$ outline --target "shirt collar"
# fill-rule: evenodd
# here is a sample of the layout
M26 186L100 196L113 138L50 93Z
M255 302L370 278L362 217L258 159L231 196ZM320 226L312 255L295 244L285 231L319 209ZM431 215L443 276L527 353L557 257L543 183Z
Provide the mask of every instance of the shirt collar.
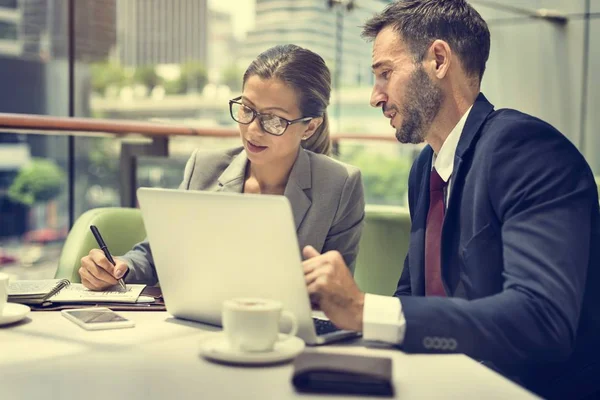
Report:
M438 154L433 154L433 164L436 170L444 182L448 182L453 172L455 154L463 130L468 116L472 108L472 105L460 119L444 142Z

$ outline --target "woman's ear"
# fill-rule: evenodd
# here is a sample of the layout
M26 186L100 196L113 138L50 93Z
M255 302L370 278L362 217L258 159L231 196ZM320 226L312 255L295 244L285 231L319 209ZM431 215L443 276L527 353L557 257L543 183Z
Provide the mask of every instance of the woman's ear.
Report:
M321 125L323 122L323 117L315 117L307 124L302 136L302 140L306 140L310 138L316 131Z

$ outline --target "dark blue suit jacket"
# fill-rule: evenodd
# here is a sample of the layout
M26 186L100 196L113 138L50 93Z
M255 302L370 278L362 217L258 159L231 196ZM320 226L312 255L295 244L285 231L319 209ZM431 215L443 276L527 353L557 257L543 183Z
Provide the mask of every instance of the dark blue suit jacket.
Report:
M400 298L407 325L402 349L408 352L459 352L492 364L502 372L535 391L546 395L549 388L559 395L557 388L566 382L586 383L582 373L573 376L575 370L583 370L598 348L600 337L599 222L598 194L592 172L581 154L561 133L545 122L514 110L495 110L481 93L469 114L456 151L449 200L442 232L441 263L443 282L449 298L424 297L424 239L429 200L429 180L433 151L428 145L414 163L409 178L409 198L412 226L409 250L395 296Z

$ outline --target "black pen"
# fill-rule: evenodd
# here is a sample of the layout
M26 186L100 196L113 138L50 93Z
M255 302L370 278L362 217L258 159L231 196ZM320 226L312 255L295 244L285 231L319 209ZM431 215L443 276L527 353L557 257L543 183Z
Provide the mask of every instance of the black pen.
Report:
M90 228L100 248L104 253L109 262L114 266L116 264L105 243L99 231L96 226L92 225L91 224ZM117 280L122 289L126 290L126 286L123 277Z

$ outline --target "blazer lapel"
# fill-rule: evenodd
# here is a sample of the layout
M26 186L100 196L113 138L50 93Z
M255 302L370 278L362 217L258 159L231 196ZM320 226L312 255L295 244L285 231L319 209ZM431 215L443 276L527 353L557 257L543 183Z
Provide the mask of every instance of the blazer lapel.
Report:
M312 202L304 190L310 189L312 180L310 160L308 154L302 149L300 149L296 160L290 173L284 194L290 201L295 223L296 230L297 232Z
M241 151L232 161L229 165L218 178L219 187L216 191L225 192L233 192L242 193L243 189L244 181L248 159L245 151Z
M489 114L493 111L494 107L481 92L476 99L464 127L456 150L455 161L462 157L472 146L474 143L474 139L477 137L481 127L486 120ZM454 181L454 177L462 171L455 165L452 176Z
M481 92L475 102L467 119L456 150L453 170L451 179L452 179L451 189L442 229L441 258L442 276L446 290L449 295L455 294L460 280L458 273L452 273L451 268L458 268L458 266L453 266L443 260L449 259L453 249L448 247L447 243L452 243L448 236L455 233L455 229L458 225L458 199L462 190L469 163L462 162L468 152L475 144L481 128L488 116L493 111L494 107Z

